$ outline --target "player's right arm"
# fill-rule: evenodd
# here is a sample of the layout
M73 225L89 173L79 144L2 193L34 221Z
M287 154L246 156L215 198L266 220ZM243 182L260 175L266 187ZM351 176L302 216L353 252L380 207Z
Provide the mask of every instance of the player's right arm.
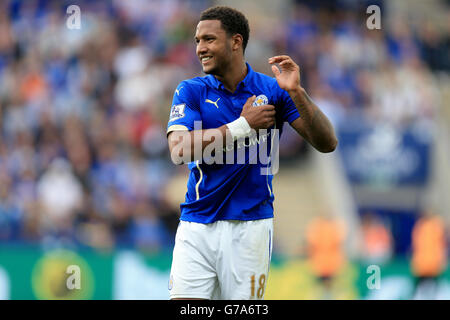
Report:
M175 130L168 133L168 144L172 162L178 165L194 161L199 160L203 154L204 149L209 145L213 143L220 143L225 146L226 140L231 141L232 137L226 125L222 125L221 127L212 129L190 130L192 131L182 130ZM215 140L218 136L222 137L222 140ZM200 157L195 157L196 155L200 155ZM216 133L220 132L220 134Z
M194 121L202 121L196 109L183 102L184 107L183 114L177 119L173 119L174 106L181 105L175 103L180 103L178 94L174 99L174 104L172 108L168 129L168 142L171 159L174 164L183 164L202 159L204 149L211 144L218 144L220 149L229 142L236 138L235 131L229 129L234 127L230 124L225 124L217 128L194 130ZM275 107L271 105L262 106L257 108L250 107L254 101L256 96L252 96L245 102L241 115L246 121L249 127L256 130L264 128L267 129L274 125L275 121Z

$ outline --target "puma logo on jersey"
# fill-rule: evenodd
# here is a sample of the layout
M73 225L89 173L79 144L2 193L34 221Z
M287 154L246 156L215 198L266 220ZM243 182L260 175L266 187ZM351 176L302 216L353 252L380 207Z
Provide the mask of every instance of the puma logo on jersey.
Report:
M221 99L219 98L215 101L213 101L209 99L206 99L205 102L210 103L216 106L216 108L219 108L217 104L217 102Z
M182 85L179 89L175 89L176 94L179 95L179 91L184 87Z

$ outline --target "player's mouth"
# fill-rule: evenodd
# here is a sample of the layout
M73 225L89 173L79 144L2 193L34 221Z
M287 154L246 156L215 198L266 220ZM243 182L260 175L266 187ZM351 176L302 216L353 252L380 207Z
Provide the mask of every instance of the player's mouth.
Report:
M202 64L202 65L206 65L207 64L212 60L212 56L205 56L200 59Z

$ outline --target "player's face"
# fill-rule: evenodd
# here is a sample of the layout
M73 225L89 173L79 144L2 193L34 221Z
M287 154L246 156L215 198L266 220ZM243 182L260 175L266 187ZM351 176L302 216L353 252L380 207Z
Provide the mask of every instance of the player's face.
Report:
M228 68L228 65L231 61L232 54L231 43L231 38L227 36L226 31L221 26L221 22L218 20L205 20L198 23L195 36L195 40L197 45L196 50L197 55L199 58L203 68L203 71L207 74L219 75L223 76Z

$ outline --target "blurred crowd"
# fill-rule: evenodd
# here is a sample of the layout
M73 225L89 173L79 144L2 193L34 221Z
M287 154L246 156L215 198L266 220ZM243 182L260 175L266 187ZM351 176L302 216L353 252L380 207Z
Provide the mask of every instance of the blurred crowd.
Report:
M171 198L174 193L168 187L173 178L186 173L186 168L173 166L169 158L165 132L173 93L179 81L200 75L193 36L199 13L215 3L207 0L180 0L76 1L81 10L81 29L70 29L66 23L68 2L42 0L30 1L9 0L0 2L0 241L39 243L45 246L84 246L100 249L129 246L150 250L171 249L180 209ZM270 33L251 30L248 52L248 61L256 67L271 54L289 53L301 67L302 83L316 102L339 128L345 119L353 117L400 126L433 118L438 104L433 73L449 71L449 24L442 26L429 22L417 31L401 18L383 26L381 30L367 30L365 6L304 2L293 3L285 17L270 28ZM281 157L296 157L292 150L301 150L302 142L287 131L281 149Z
M139 247L146 250L157 250L171 245L178 218L178 209L168 202L165 186L176 169L168 156L165 128L174 88L178 82L197 72L193 67L192 32L196 16L206 4L202 2L164 1L80 1L81 29L69 29L67 23L66 4L56 1L5 1L0 9L0 129L0 241L23 241L50 246L85 246L105 249L120 246Z
M432 75L433 71L449 72L450 68L449 45L450 24L442 25L428 21L419 27L403 16L391 17L385 12L389 9L383 2L377 2L381 10L380 23L381 29L368 29L365 22L369 15L365 13L367 6L375 2L355 1L352 6L350 1L338 1L333 5L328 1L324 1L330 5L324 5L321 9L299 4L293 8L292 18L287 24L284 32L286 49L302 67L302 80L316 102L330 114L337 126L341 125L346 118L363 116L365 120L374 123L387 123L398 127L407 126L419 120L432 120L438 105L438 96L436 90L436 81Z

